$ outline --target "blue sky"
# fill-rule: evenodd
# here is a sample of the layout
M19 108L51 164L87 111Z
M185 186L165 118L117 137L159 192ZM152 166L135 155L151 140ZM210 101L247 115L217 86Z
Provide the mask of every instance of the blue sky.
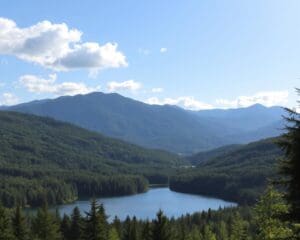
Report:
M261 103L267 106L277 105L296 106L297 97L293 88L300 86L300 1L254 0L202 1L198 0L182 1L101 1L97 0L75 1L68 0L62 1L55 0L43 1L31 0L25 1L1 0L0 8L0 104L6 105L33 100L94 91L116 92L129 97L153 104L175 104L190 109L225 108L244 107L256 103Z

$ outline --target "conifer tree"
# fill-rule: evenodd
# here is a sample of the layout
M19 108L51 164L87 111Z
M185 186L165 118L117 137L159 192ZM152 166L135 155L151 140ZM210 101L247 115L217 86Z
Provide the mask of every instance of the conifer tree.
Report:
M21 209L20 205L18 205L15 210L14 213L12 220L12 226L14 235L16 239L17 240L27 240L29 239L28 228L25 217L24 216Z
M218 227L218 239L221 240L227 240L229 239L228 232L226 225L224 221L221 221Z
M145 220L147 221L145 222L142 230L142 240L149 240L153 239L151 237L151 226L149 220Z
M113 228L110 228L108 236L108 240L120 240L120 237L115 227L111 227Z
M70 224L71 224L69 216L68 217L65 213L61 221L60 226L60 230L62 235L62 239L65 240L71 240L72 238L70 236Z
M94 198L91 202L91 207L90 212L87 213L86 227L84 236L86 240L107 240L108 236L108 229L107 218L103 205L98 205L96 200Z
M78 207L75 207L71 215L71 221L70 226L69 239L72 240L81 240L83 236L83 232L84 226L83 219L82 219L80 211Z
M209 225L205 225L204 227L203 236L203 240L216 240L216 236L212 231Z
M122 228L120 219L116 216L115 217L113 221L113 225L112 223L113 226L117 232L119 237L123 236L122 235Z
M287 132L278 142L284 151L285 155L284 159L281 163L280 172L283 176L283 178L281 182L287 190L285 196L290 206L290 210L288 215L289 219L295 223L300 223L300 114L295 111L286 108L288 115L285 119L287 120L287 126L286 128ZM298 94L300 97L300 89L297 89ZM300 101L297 102L300 103Z
M61 239L61 235L59 230L59 226L58 226L56 217L48 211L47 203L46 205L45 203L43 207L38 209L36 217L33 223L34 235L40 240L59 240Z
M247 227L248 227L246 222L242 219L239 213L237 212L232 220L231 229L231 231L230 240L246 240L248 239L247 232Z
M287 239L292 237L292 230L288 227L288 223L281 220L280 217L288 212L288 207L283 200L282 195L270 186L266 191L254 208L255 216L255 220L258 227L258 237L260 240L264 240Z
M15 240L15 238L13 234L13 229L12 231L10 220L8 214L8 213L5 208L0 205L0 240Z
M167 217L163 214L162 210L159 210L159 211L156 218L153 222L152 236L152 240L171 240L171 233L168 225L168 221Z

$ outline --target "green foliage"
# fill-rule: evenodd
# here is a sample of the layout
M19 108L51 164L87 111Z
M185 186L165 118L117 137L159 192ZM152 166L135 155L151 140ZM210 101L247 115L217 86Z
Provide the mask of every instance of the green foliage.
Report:
M288 133L284 134L282 138L278 142L283 149L285 153L285 158L281 161L280 172L282 176L281 182L286 189L285 197L289 204L290 204L291 210L289 211L288 218L292 221L296 223L300 223L300 160L300 114L294 111L287 109L289 116L286 118L287 122L287 127ZM298 88L298 92L300 96L300 91Z
M97 201L94 198L91 202L91 208L89 213L87 213L87 217L85 227L84 234L84 238L87 240L107 240L108 236L108 227L107 218L103 205L98 205Z
M152 238L154 240L170 240L172 239L170 230L168 220L166 216L164 216L163 212L160 210L157 214L157 218L153 221Z
M255 142L245 145L226 148L218 149L216 155L211 152L207 155L214 157L204 161L199 158L199 165L195 168L191 168L179 171L176 175L171 178L170 183L170 188L175 191L200 194L209 195L214 196L244 204L254 204L267 185L269 179L276 177L276 166L279 159L283 153L274 142L277 139L266 139L261 141ZM196 158L201 155L195 155Z
M34 219L33 224L33 235L38 238L36 239L43 240L59 240L61 239L61 235L59 226L54 215L48 211L47 205L45 204L42 208L38 209L36 218Z
M0 200L6 207L12 207L18 204L25 206L41 206L45 199L51 205L74 201L79 196L110 196L132 194L146 191L148 183L145 176L155 183L167 183L168 177L177 166L184 163L178 156L161 151L149 150L117 140L111 139L75 126L50 119L17 113L0 111L0 175L1 179L0 186Z
M292 232L287 222L281 220L279 217L287 213L289 209L287 205L284 201L281 194L271 187L269 187L266 191L264 195L262 195L259 201L256 205L254 209L255 215L255 220L258 227L258 235L260 240L288 239L292 237Z
M29 240L28 228L26 220L22 212L22 210L20 206L18 205L15 210L14 214L12 218L12 223L13 233L14 235L16 240Z
M0 203L0 240L15 240L13 233L11 222L8 213L8 212Z

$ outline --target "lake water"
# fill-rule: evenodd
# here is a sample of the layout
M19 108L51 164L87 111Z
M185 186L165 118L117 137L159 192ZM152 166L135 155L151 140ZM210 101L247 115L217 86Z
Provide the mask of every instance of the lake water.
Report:
M151 188L148 192L135 195L119 197L103 198L97 199L99 203L103 203L107 213L110 217L111 221L116 215L123 221L128 215L131 217L135 216L139 219L151 219L155 218L157 212L160 208L169 217L177 217L187 213L193 213L199 211L211 209L217 209L220 207L227 207L234 206L237 204L219 199L196 195L173 192L166 187L162 188ZM59 213L69 215L75 206L79 207L81 213L89 211L90 206L90 202L86 200L79 200L71 204L66 204L58 206Z

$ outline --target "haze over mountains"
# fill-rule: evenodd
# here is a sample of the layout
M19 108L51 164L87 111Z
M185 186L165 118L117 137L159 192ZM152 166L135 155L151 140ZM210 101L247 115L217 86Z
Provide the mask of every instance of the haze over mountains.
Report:
M99 92L95 92L86 95L66 96L54 99L35 101L6 108L6 110L16 111L50 117L75 124L84 128L102 133L108 136L120 139L146 147L162 149L177 153L186 154L194 153L230 144L245 143L263 138L276 136L280 134L283 126L282 115L285 113L281 107L272 107L268 108L258 104L245 108L225 110L216 109L214 110L205 110L196 112L169 105L150 105L128 98L122 96L116 93L106 94Z

